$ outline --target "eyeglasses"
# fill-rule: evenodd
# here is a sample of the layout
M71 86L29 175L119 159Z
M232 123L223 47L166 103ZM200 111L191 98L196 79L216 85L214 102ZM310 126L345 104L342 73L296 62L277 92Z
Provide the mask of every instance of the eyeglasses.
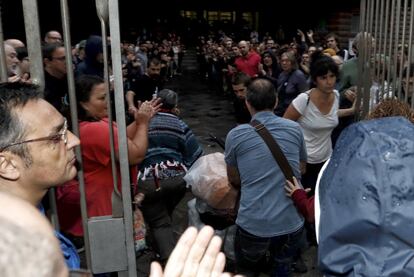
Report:
M60 37L47 37L52 40L57 40L61 41L63 39Z
M66 60L66 57L64 56L60 57L51 57L52 61L54 58L55 60L64 61Z
M68 140L67 131L67 121L65 117L64 122L62 129L59 133L49 136L40 138L23 141L10 144L5 146L0 149L0 153L1 152L10 147L22 144L34 142L43 141L52 141L53 144L59 144L62 139L65 145L66 145Z

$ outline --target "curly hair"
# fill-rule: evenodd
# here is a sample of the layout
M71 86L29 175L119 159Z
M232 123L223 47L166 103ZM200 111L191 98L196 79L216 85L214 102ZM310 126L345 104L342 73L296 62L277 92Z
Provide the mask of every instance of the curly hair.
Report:
M396 116L402 116L406 118L411 122L414 123L414 112L407 103L400 101L402 100L392 99L385 99L378 104L368 115L366 119L371 119L387 117Z

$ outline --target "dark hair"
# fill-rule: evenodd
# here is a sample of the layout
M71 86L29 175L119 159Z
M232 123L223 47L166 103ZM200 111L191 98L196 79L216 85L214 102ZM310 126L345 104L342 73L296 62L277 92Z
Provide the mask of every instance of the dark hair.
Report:
M277 59L275 55L272 51L265 51L262 55L262 62L263 60L266 56L269 56L271 58L272 62L272 64L276 64L278 63ZM265 66L264 63L263 66Z
M324 54L321 51L317 50L311 55L310 68L310 74L312 82L314 83L316 82L316 78L328 74L329 70L331 72L338 78L339 74L339 67L331 57Z
M277 97L277 93L275 88L273 84L268 79L262 78L254 79L248 87L247 92L246 99L250 104L256 111L273 110L275 106Z
M237 72L232 76L231 83L233 85L238 85L243 84L247 87L250 85L251 81L251 77L245 73L243 72Z
M19 117L15 110L18 108L24 107L29 101L35 101L41 98L36 86L17 82L15 83L1 83L0 86L0 149L12 143L19 141L23 141L26 136L26 125L29 123L25 123L19 120ZM10 146L6 150L24 159L27 167L29 167L32 161L31 157L26 144L18 144L20 145Z
M75 85L77 102L78 114L79 120L84 121L97 121L98 119L91 117L83 107L82 108L81 102L88 102L90 99L91 93L94 87L97 85L104 83L104 79L98 76L94 75L81 75L76 81Z
M28 51L26 47L19 47L15 48L15 50L17 54L17 59L18 57L19 61L21 61L25 58L28 57Z
M164 109L170 110L176 107L178 102L178 98L177 93L169 89L162 89L162 90L158 92L157 96L161 99L162 107Z
M53 60L53 54L57 48L64 47L62 43L47 43L42 47L42 51L43 59Z
M326 42L329 38L333 38L337 44L337 47L338 45L339 47L338 42L339 44L338 37L335 33L331 32L332 33L328 33L325 37Z
M148 61L147 67L149 68L151 65L157 66L161 64L160 60L158 58L154 57L152 58Z

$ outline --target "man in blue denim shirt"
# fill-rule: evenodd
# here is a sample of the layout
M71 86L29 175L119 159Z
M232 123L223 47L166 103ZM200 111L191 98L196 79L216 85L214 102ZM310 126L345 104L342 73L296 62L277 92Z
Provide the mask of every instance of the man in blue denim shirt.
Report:
M0 190L8 192L38 207L43 197L49 189L72 179L76 176L75 157L74 148L79 145L79 140L74 134L67 130L67 123L65 118L50 104L41 98L36 87L19 83L5 83L0 85ZM56 237L61 241L61 248L69 268L79 268L79 258L73 244L57 232Z
M304 220L284 192L285 178L277 163L266 144L253 127L248 124L242 124L231 130L226 138L225 158L229 180L232 185L241 191L240 205L236 222L237 228L235 241L236 263L237 272L249 276L256 276L260 271L259 261L265 256L268 250L272 253L274 264L273 272L278 276L288 276L292 257L297 249L297 245L303 229ZM256 79L249 86L246 99L246 104L253 119L260 121L269 131L279 144L291 166L296 177L300 178L300 163L306 162L306 150L303 136L299 125L295 122L278 117L273 114L273 110L277 102L276 90L270 81L263 79Z

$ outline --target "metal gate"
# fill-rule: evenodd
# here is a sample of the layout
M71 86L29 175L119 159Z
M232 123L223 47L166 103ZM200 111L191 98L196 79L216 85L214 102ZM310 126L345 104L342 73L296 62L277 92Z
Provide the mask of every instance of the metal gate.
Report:
M114 79L114 97L118 129L120 176L116 176L116 165L113 161L112 167L114 178L114 191L112 197L112 216L87 218L85 189L82 166L82 158L80 146L75 149L76 155L81 167L78 172L79 188L81 196L81 211L82 215L87 265L93 273L118 272L118 276L137 276L136 267L136 260L134 247L130 180L128 159L124 99L121 59L119 13L118 0L96 0L97 15L100 20L104 53L104 78L109 91L108 56L106 42L106 35L108 28L111 38L112 64ZM26 39L30 62L30 69L32 82L38 85L41 92L44 87L44 71L43 66L37 0L22 0L26 34ZM74 75L72 64L70 21L67 0L61 0L60 4L62 19L62 25L65 49L71 114L72 128L73 133L79 137L79 132L74 81ZM7 82L7 76L2 25L0 17L0 78L2 82ZM115 161L114 153L112 124L110 123L111 160ZM116 186L118 177L121 178L122 189L121 193ZM108 114L111 115L111 108L110 101L108 101ZM56 207L54 198L50 206ZM52 215L52 221L58 226L56 216L54 221ZM54 208L54 214L56 215L56 209ZM108 121L112 122L110 116Z
M389 98L396 98L410 104L413 109L414 105L413 98L414 94L413 59L414 54L412 50L413 46L413 42L414 0L362 0L360 8L360 32L357 36L355 42L358 49L358 72L359 76L358 85L358 99L361 109L359 114L361 118L364 118L372 107L382 99Z

